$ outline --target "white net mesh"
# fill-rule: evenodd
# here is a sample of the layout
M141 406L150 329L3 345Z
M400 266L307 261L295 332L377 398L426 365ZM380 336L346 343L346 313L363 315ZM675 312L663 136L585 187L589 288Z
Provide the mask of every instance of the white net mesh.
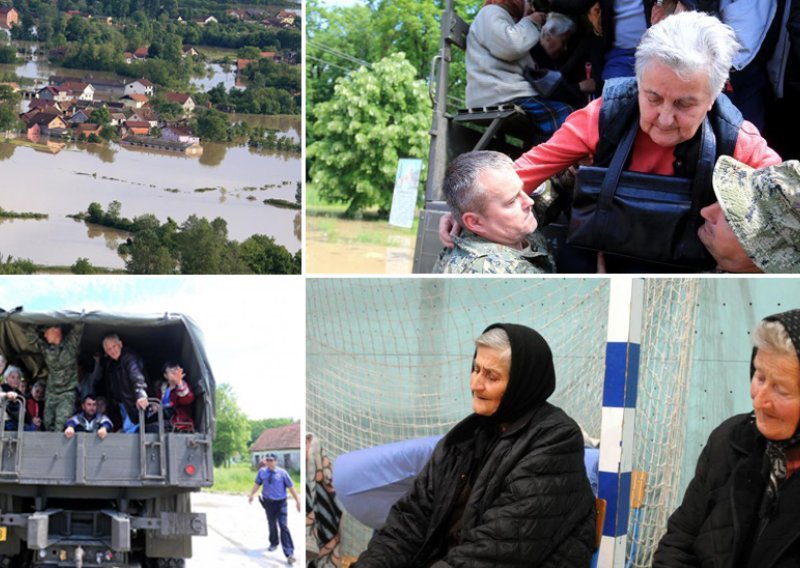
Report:
M501 321L525 324L537 329L549 343L554 355L558 387L551 401L572 416L592 437L599 437L608 314L609 281L605 279L424 279L310 279L307 283L307 430L317 436L332 458L348 451L401 440L443 433L470 412L468 377L473 341L488 324ZM677 382L668 389L680 395L679 379L686 376L686 346L680 343L689 339L678 333L689 303L686 286L681 280L649 280L646 290L647 302L645 337L655 348L642 347L643 367L641 382L648 384L666 376ZM657 388L639 388L639 427L658 411L670 412L670 416L656 419L680 446L683 435L675 431L673 409L656 403L666 394ZM345 515L342 543L344 555L356 555L365 548L371 531ZM660 537L664 524L659 515L639 536L649 542ZM674 498L662 487L654 504L656 509ZM660 455L646 458L660 464L666 459ZM675 446L661 448L664 452L675 451ZM678 483L667 474L662 479ZM638 554L647 549L643 543Z

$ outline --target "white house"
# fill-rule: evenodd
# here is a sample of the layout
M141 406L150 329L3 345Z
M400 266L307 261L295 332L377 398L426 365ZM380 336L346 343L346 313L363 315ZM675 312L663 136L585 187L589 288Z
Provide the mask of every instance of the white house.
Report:
M125 95L137 94L152 97L154 93L154 84L145 78L141 78L126 84L124 90Z

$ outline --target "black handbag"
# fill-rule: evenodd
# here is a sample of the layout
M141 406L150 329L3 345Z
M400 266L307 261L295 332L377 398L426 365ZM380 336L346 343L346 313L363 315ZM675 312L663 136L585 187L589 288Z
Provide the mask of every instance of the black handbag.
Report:
M712 185L713 166L716 158L716 139L707 116L702 126L699 158L695 179L690 179L627 171L623 171L639 127L637 119L623 137L608 168L591 166L578 168L566 243L576 247L605 252L651 262L686 271L711 270L717 264L697 236L697 230L704 222L699 213L702 207L715 201Z

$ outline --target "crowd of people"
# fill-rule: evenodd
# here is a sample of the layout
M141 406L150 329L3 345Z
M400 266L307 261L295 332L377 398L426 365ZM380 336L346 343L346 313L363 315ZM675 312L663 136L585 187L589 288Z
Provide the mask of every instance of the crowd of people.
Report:
M71 325L26 326L23 330L28 349L17 353L19 360L10 361L0 353L0 370L3 380L0 386L5 403L4 429L9 430L46 431L62 431L69 440L78 432L93 432L102 440L111 432L136 433L142 426L139 416L139 409L144 413L145 432L158 432L159 412L163 413L164 429L173 432L194 432L193 406L195 395L180 364L171 360L162 364L162 378L150 381L141 355L125 345L117 333L109 333L101 340L102 356L99 352L88 358L81 357L80 348L83 324ZM30 384L22 362L22 354L41 356L44 366L38 373L47 377Z
M511 273L680 272L797 272L800 268L800 212L794 204L800 191L800 162L780 157L798 157L798 144L778 135L797 122L798 108L774 119L766 109L786 97L800 80L800 6L791 0L758 0L743 14L745 2L705 2L610 0L599 2L552 0L544 7L521 0L488 0L472 23L467 40L467 105L473 107L512 102L525 110L548 140L527 150L513 164L513 173L504 160L475 153L464 154L450 164L442 190L452 213L442 216L439 235L446 247L434 271ZM560 234L535 237L534 229L552 224L567 227ZM542 262L552 254L554 263Z

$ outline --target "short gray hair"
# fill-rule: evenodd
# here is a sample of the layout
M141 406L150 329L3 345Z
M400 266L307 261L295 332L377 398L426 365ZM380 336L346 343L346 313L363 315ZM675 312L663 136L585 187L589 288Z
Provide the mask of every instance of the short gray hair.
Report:
M443 184L443 192L451 212L458 222L462 224L463 214L467 212L482 213L485 203L485 192L479 181L480 174L488 170L499 170L505 168L513 169L513 162L507 155L493 151L473 151L458 156L447 167Z
M24 375L20 367L13 365L8 366L3 374L3 378L6 379L12 374L17 372L21 381L23 379Z
M777 321L761 321L756 327L752 334L752 340L755 347L761 349L770 350L782 355L787 355L796 359L798 358L798 352L789 334L781 322Z
M563 14L555 12L551 12L547 15L547 19L542 29L542 33L547 33L554 36L572 35L576 30L576 23L570 18Z
M647 30L636 50L635 66L637 82L641 81L645 69L654 61L666 66L683 78L691 74L702 72L708 75L710 94L715 97L721 92L726 81L735 55L740 47L733 29L716 18L704 13L693 11L687 11L667 17Z
M504 362L508 364L510 369L511 357L511 346L509 336L503 328L495 327L486 331L475 340L475 346L482 346L491 349L497 352L500 359Z

